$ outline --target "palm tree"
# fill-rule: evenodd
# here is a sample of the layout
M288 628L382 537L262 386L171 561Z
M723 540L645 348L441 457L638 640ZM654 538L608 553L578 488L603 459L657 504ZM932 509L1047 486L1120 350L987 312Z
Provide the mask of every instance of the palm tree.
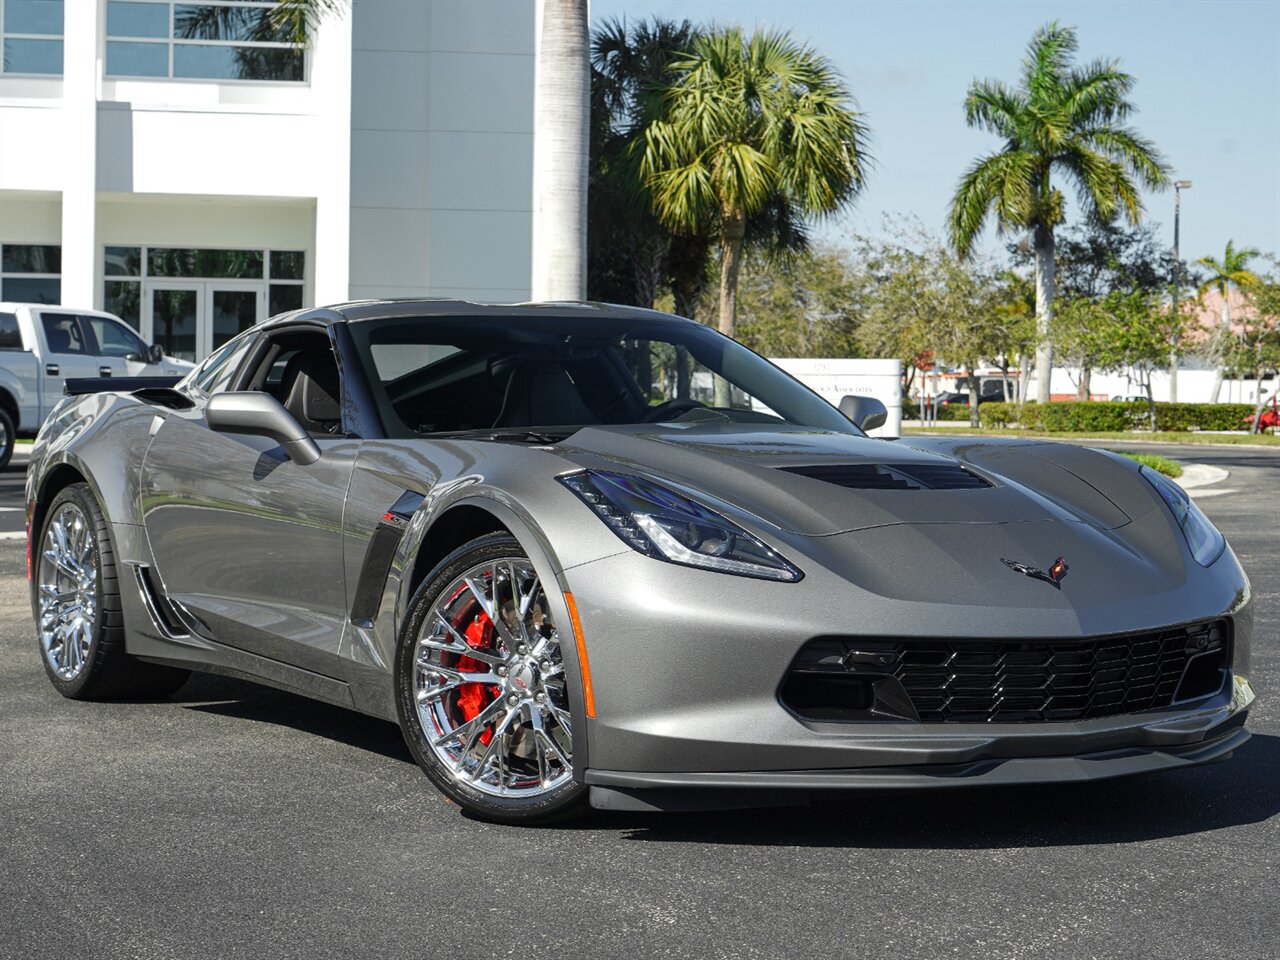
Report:
M1259 284L1259 277L1248 268L1249 261L1260 255L1259 250L1251 248L1236 250L1232 241L1228 240L1221 262L1210 256L1200 257L1196 262L1210 271L1210 277L1198 287L1198 294L1201 298L1208 290L1216 290L1222 298L1222 327L1216 338L1215 352L1222 353L1222 339L1229 335L1230 318L1229 295L1231 288L1248 288ZM1220 356L1209 402L1217 404L1225 374L1225 366Z
M284 34L297 46L307 46L318 22L326 16L343 14L351 0L281 0L276 6L262 11L259 16L265 15L270 21L272 26ZM233 9L208 8L202 14L209 17L234 19L238 15L246 15ZM214 38L231 35L228 30L213 33ZM185 15L198 17L202 15L199 11Z
M849 91L829 61L781 32L757 32L748 38L736 27L696 36L688 52L671 64L675 77L663 96L661 114L646 130L641 170L659 220L678 235L712 234L720 246L719 330L731 337L735 331L737 282L749 220L773 206L785 212L776 222L789 225L799 218L830 214L848 204L864 185L867 129L852 105Z
M682 278L681 289L692 283L683 274L705 274L707 252L684 244L675 252L670 231L659 223L652 210L652 199L639 174L639 151L632 148L657 114L670 62L687 48L695 32L691 22L654 18L634 22L612 19L594 29L592 37L590 182L588 192L588 298L652 307L670 270Z
M1035 32L1028 47L1021 83L1015 90L997 80L974 81L965 100L967 124L995 133L1005 141L1000 150L976 161L961 178L949 212L949 231L958 253L968 255L992 212L999 232L1015 229L1030 232L1035 254L1037 346L1036 365L1038 400L1048 402L1053 357L1049 334L1054 286L1054 228L1063 221L1064 195L1052 185L1051 174L1057 172L1075 187L1085 215L1107 223L1121 213L1137 225L1143 210L1136 183L1155 190L1168 184L1169 168L1153 144L1122 123L1134 109L1127 97L1136 81L1114 61L1099 60L1079 68L1071 63L1077 48L1076 31L1053 22Z

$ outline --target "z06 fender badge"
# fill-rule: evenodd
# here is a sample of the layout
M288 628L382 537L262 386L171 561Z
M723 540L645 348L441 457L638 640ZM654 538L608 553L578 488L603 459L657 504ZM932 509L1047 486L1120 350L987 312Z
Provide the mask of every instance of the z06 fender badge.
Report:
M1016 561L1001 558L1001 562L1011 569L1028 577L1048 583L1056 588L1061 589L1060 581L1067 572L1069 568L1064 558L1060 556L1050 567L1048 571Z

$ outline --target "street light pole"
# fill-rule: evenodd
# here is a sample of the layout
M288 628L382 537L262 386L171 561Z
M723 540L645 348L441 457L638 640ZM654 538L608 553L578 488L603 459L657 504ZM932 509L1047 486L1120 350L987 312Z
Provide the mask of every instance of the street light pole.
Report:
M1175 192L1175 212L1173 246L1173 253L1175 260L1174 270L1172 308L1176 313L1180 313L1180 293L1182 266L1179 249L1180 233L1180 205L1181 191L1192 187L1191 180L1179 180L1174 182ZM1169 396L1170 402L1177 402L1178 358L1178 335L1175 331L1170 357L1170 373Z

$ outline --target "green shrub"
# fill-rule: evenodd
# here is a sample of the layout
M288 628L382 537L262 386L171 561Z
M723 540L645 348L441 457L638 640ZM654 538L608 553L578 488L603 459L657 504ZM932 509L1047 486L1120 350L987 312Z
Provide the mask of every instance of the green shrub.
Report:
M1044 407L1037 402L1027 402L1023 406L1017 422L1026 430L1043 430Z
M983 403L979 408L981 426L990 429L1001 429L1016 425L1027 430L1054 432L1119 432L1150 429L1149 405L1144 402L1066 401L1042 405L1032 402L1025 403L1019 416L1016 404L997 402ZM1246 430L1245 418L1254 412L1251 404L1157 403L1156 407L1157 430L1170 432ZM969 420L969 407L964 404L952 404L937 408L938 420L963 422ZM904 419L919 419L919 407L914 402L903 401Z
M1216 430L1246 430L1245 418L1253 413L1252 404L1157 403L1157 429L1165 431Z
M1017 405L1003 402L988 402L981 405L979 409L980 415L981 426L988 429L997 429L1006 428L1016 421Z
M944 406L937 406L936 411L937 419L941 421L970 421L970 413L969 406L964 403L952 403Z
M1042 429L1051 432L1103 432L1128 430L1133 428L1131 404L1120 402L1069 401L1049 403L1042 413Z

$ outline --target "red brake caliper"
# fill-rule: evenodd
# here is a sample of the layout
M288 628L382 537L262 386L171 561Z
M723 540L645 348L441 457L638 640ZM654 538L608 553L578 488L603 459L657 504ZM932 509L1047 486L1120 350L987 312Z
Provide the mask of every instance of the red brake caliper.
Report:
M470 721L502 694L500 687L476 683L461 686L457 701L465 722ZM493 649L494 627L487 615L481 610L463 632L464 639L471 648L489 651ZM483 672L487 667L482 662L467 656L460 656L456 668L462 672ZM492 738L492 730L486 729L479 738L480 742L487 746Z

